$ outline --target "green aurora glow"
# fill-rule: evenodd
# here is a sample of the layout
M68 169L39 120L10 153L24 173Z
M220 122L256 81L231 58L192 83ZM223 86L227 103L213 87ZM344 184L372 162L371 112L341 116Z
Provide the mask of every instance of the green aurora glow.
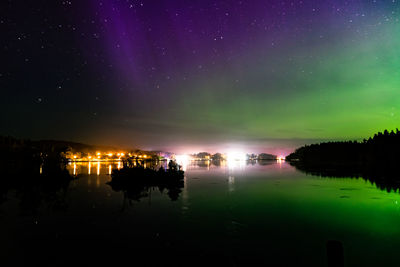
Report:
M254 138L261 138L267 136L273 138L343 139L347 138L358 139L370 136L384 129L394 129L399 126L400 90L400 33L398 25L394 25L381 32L375 31L375 36L357 40L351 39L308 50L281 49L276 57L248 63L252 66L241 74L244 80L236 84L232 80L231 70L199 84L194 97L183 100L185 104L184 121L186 114L202 120L196 120L199 128L207 128L206 124L218 125L221 129L228 128L243 134L249 134ZM273 64L275 73L266 78L265 73L272 69ZM283 53L286 58L280 58Z

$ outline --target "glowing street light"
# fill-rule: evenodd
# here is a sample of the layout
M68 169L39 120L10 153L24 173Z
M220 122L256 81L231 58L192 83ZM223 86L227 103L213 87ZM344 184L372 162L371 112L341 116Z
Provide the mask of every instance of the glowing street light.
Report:
M176 162L180 165L181 165L183 170L185 171L189 163L189 156L187 155L176 155L175 158Z
M240 152L242 151L229 151L226 156L227 164L229 169L235 169L236 167L243 168L245 165L246 158L246 153Z
M246 153L241 152L237 151L232 151L227 154L227 161L245 161L246 159Z

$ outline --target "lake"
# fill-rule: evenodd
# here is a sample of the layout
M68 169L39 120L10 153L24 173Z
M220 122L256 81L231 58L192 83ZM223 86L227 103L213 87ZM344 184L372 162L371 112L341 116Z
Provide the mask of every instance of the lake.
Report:
M128 262L133 266L202 266L211 265L234 266L327 266L326 244L329 239L342 242L346 266L397 266L400 243L400 193L379 189L373 184L360 178L324 178L304 174L285 162L265 162L249 164L242 162L233 162L216 166L212 164L190 162L185 165L184 186L177 200L172 201L167 191L161 192L156 188L136 195L115 191L107 184L111 179L110 173L112 169L122 167L117 163L89 163L70 164L67 169L76 178L60 190L38 188L26 190L3 190L3 198L0 206L1 256L4 266L23 265L36 266L69 266L73 264L107 265L111 266Z

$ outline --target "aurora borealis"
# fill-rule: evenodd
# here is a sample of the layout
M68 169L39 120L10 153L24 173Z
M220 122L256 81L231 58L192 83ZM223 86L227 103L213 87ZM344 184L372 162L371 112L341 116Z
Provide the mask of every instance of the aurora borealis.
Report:
M2 89L2 134L26 137L59 139L145 148L188 151L201 150L214 151L235 145L254 151L287 151L300 144L319 140L364 138L384 129L394 129L399 126L400 92L400 2L395 0L276 1L272 0L234 1L132 0L42 1L27 3L20 1L4 1L0 7L1 51L0 85Z

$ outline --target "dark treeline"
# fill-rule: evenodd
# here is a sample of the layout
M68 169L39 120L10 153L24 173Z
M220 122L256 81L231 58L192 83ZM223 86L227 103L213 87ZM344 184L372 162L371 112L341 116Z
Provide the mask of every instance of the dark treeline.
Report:
M327 167L331 166L335 167L342 166L367 166L371 164L382 163L388 166L394 166L399 163L400 157L400 132L397 128L396 132L386 130L382 133L380 132L367 140L365 139L361 142L356 141L334 142L329 142L304 146L298 149L293 153L286 157L286 160L292 162L299 162L295 165L303 165Z
M7 201L10 196L17 198L22 212L36 215L39 209L42 205L46 205L49 208L56 210L63 210L67 209L66 197L70 183L74 178L69 173L67 169L59 164L46 168L45 166L36 168L31 165L14 169L15 168L10 169L6 168L2 169L2 173L0 183L0 203Z
M400 162L400 130L390 132L386 130L373 135L375 136L361 142L354 141L342 142L331 142L309 145L299 148L293 153L286 157L287 161L301 171L306 173L323 177L343 177L362 178L369 181L374 184L380 189L388 191L396 191L400 189L400 175L398 172L397 167Z
M44 164L43 168L47 168L58 167L59 164L65 164L66 162L65 154L68 150L70 148L63 143L44 141L36 141L0 136L0 164L4 167L9 170L13 169L18 170L22 168L39 168L37 167Z

